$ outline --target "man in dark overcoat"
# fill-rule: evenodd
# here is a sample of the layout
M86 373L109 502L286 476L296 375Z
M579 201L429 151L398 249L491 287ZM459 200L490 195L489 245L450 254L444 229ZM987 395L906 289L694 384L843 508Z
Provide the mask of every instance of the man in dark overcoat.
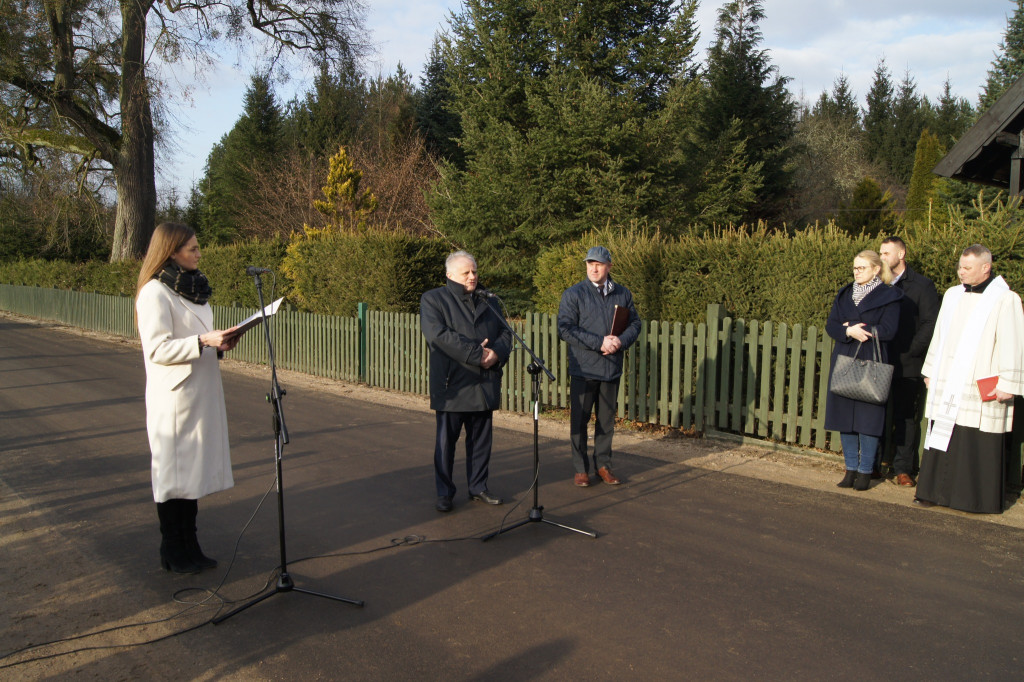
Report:
M598 477L607 484L616 485L622 482L611 470L613 433L618 391L623 365L624 352L637 340L642 326L630 290L611 278L612 261L610 252L604 246L594 246L588 250L585 258L587 278L563 291L557 321L559 335L568 345L568 372L570 379L570 436L572 460L575 469L574 484L582 488L590 485L591 462L587 449L588 424L592 414L596 414L593 454L593 468ZM612 330L616 307L626 315L622 330Z
M892 285L902 291L904 295L900 302L900 318L897 333L892 343L894 375L890 400L892 404L892 423L887 431L892 438L893 452L892 467L897 485L914 487L926 390L921 370L933 333L940 305L940 299L933 281L915 271L906 263L906 245L901 238L892 236L883 240L879 253L880 257L890 268L894 277Z
M456 490L453 477L455 447L463 428L466 434L465 444L469 499L496 505L503 501L488 490L489 461L492 447L492 412L499 407L502 369L507 362L512 348L512 336L505 324L496 301L478 292L477 264L473 256L463 250L448 255L446 262L447 285L424 292L420 307L421 330L430 348L430 406L436 413L437 425L434 458L437 500L436 509L442 512L451 511Z

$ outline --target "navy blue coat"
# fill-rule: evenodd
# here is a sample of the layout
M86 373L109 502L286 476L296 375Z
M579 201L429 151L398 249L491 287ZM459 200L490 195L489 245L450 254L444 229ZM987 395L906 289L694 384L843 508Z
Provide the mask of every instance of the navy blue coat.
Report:
M839 290L826 323L826 332L835 342L830 362L833 368L838 355L872 359L874 343L869 341L862 344L857 354L858 341L847 336L845 322L850 326L863 322L866 329L876 328L881 347L882 361L888 362L890 342L895 338L899 327L900 303L903 294L899 289L882 284L869 293L857 307L854 303L852 295L853 287L852 282ZM885 424L885 405L875 405L842 397L829 392L827 397L825 417L825 428L831 430L882 436Z
M468 297L469 305L463 300L466 296L464 286L448 279L448 285L427 291L422 295L420 308L421 330L430 348L430 406L432 410L450 412L471 412L492 411L499 408L502 369L509 359L512 347L512 334L506 327L496 300L473 295ZM499 355L499 362L490 368L480 366L483 353L481 344L485 339L489 340L488 346Z
M630 291L624 286L615 281L612 291L603 297L588 278L564 290L560 303L557 324L559 335L568 345L568 375L591 380L610 381L616 380L621 376L624 352L637 340L641 327L641 322ZM620 351L605 356L600 351L604 338L610 333L616 304L629 310L629 319L626 329L618 336L622 345Z

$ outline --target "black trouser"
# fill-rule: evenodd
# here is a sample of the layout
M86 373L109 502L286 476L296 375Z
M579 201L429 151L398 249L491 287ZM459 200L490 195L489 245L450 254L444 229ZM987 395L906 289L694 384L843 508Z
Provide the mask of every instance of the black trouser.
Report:
M892 388L893 412L891 428L888 430L892 438L893 470L896 475L901 474L914 475L918 465L918 457L921 435L921 425L925 403L926 388L922 377L904 377L894 380Z
M610 381L590 380L577 377L570 377L570 436L573 465L577 473L591 473L590 461L587 450L587 426L596 408L596 423L593 454L595 470L604 467L611 468L612 441L619 383L618 379Z
M453 497L457 489L453 480L454 459L456 444L464 426L466 433L466 465L469 494L473 495L487 490L487 484L492 443L492 411L470 412L452 412L436 411L437 426L434 459L437 496Z

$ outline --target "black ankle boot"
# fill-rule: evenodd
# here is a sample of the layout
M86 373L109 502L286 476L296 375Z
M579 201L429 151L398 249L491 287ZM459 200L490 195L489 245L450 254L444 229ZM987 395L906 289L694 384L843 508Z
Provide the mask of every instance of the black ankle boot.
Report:
M843 488L851 488L854 484L854 480L857 473L855 470L846 470L844 477L837 485L838 487Z
M861 491L869 490L868 489L870 485L871 477L871 473L861 473L857 472L853 486L854 490Z
M218 564L216 560L204 555L198 542L196 521L198 509L198 500L183 500L182 530L188 558L201 569L208 569L215 568Z
M157 504L157 508L162 538L160 549L161 565L164 570L181 574L188 574L199 573L200 567L189 557L181 525L181 500L173 499Z

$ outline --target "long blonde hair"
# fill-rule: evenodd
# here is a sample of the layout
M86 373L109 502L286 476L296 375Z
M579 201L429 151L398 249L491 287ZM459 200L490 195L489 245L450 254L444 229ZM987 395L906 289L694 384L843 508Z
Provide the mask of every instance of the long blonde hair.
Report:
M180 249L195 236L194 230L187 225L181 223L163 222L156 227L153 233L145 256L142 263L137 283L136 297L141 290L166 264L170 257Z
M893 278L893 274L888 264L881 259L878 253L872 250L863 250L856 255L854 259L859 258L869 261L874 267L880 267L879 277L882 282L887 285L891 284Z

